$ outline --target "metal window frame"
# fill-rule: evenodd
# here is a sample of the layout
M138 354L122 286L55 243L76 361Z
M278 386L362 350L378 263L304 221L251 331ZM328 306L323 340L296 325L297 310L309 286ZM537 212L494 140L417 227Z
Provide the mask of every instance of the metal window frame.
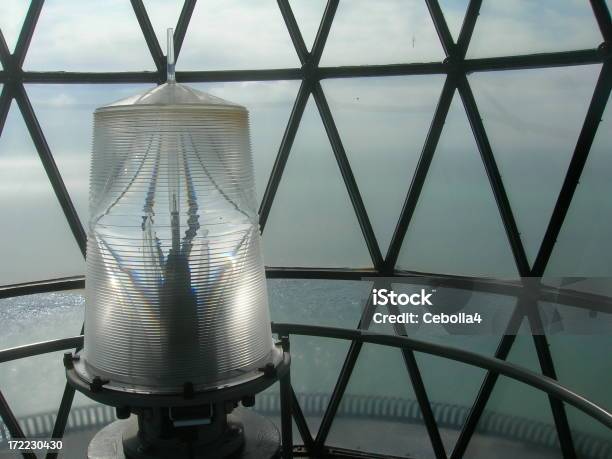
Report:
M319 64L340 0L328 0L312 49L307 49L288 0L276 0L301 64L300 68L250 70L177 72L177 80L187 82L302 80L260 206L261 230L265 228L306 104L312 93L372 261L373 269L267 268L267 277L294 278L350 279L412 275L397 268L397 259L429 170L455 90L460 95L493 192L518 272L523 277L541 277L545 271L586 162L612 89L612 26L606 0L589 0L604 42L595 49L474 59L465 58L483 0L470 0L458 39L454 42L438 0L424 0L427 6L446 56L443 62L333 67L320 67ZM602 68L569 166L544 237L533 265L529 264L501 176L467 77L470 72L494 71L579 65L601 63ZM320 81L327 78L369 77L426 74L445 74L446 78L427 136L387 253L382 254ZM0 83L4 84L0 98L0 136L12 101L16 101L74 238L81 251L85 255L86 235L27 94L24 83L163 83L166 77L165 60L142 0L130 0L156 68L153 72L45 72L23 71L23 63L45 0L31 0L14 52L10 53L0 29ZM364 340L354 336L319 432L313 440L293 392L285 392L285 399L292 399L295 406L292 413L308 450L321 450ZM489 370L450 458L460 458L467 447L501 371ZM413 356L404 350L405 362L422 409L426 413L425 422L437 458L447 458L437 432L437 426ZM519 299L507 333L500 342L494 357L504 360L511 350L515 333L525 317L534 330L541 321L536 305ZM83 277L0 287L0 297L82 287ZM550 397L551 408L565 459L576 456L563 404L558 398ZM178 58L197 0L185 0L175 30L175 54ZM534 343L543 374L556 380L555 368L545 335L534 335ZM74 393L67 385L62 398L54 433L62 436ZM14 416L0 392L0 414L16 436L23 434L15 425ZM609 299L580 294L585 301L609 303ZM521 288L478 282L481 288ZM358 328L368 328L365 315ZM546 287L542 286L541 295L547 295ZM406 331L398 329L400 338ZM458 279L446 276L451 282Z

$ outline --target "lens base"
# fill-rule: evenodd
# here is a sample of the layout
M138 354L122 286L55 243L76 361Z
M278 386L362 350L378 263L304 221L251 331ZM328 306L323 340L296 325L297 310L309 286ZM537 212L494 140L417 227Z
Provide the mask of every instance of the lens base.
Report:
M278 457L280 449L280 435L278 429L270 420L247 409L239 407L226 417L224 413L210 424L171 426L167 423L172 420L160 411L150 412L147 416L143 413L128 419L116 421L98 432L89 445L87 458L92 459L150 459L191 458L224 459L269 458Z

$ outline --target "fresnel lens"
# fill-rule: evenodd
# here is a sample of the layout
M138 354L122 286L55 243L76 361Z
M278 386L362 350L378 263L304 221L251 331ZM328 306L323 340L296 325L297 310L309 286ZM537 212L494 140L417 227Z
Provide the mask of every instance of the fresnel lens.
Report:
M149 91L99 108L95 111L91 177L86 287L87 301L83 350L66 358L68 380L74 387L98 401L115 406L121 419L133 415L119 426L101 431L97 436L120 436L127 457L225 457L247 447L249 435L260 435L270 424L243 408L234 409L240 400L252 402L253 396L274 382L288 368L289 357L272 339L260 239L249 134L248 113L245 108L175 82L172 35L169 30L168 82ZM90 446L90 457L98 457L102 442L94 440Z

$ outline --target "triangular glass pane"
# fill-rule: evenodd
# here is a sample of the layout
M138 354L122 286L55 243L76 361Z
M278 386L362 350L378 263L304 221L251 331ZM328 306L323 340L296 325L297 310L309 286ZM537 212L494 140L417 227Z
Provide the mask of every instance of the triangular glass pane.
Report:
M596 336L568 336L561 339L549 338L558 378L561 383L602 407L608 410L612 407L612 399L610 392L602 381L609 380L610 373L608 352L603 350L612 348L612 340L610 335L598 335ZM612 434L608 428L576 408L565 405L570 426L577 436L584 436L586 444L595 443L598 439L608 444L609 449L612 445ZM577 451L587 456L587 446L583 445L584 451Z
M23 22L27 13L30 3L22 0L5 0L0 3L0 28L10 51L13 52L23 25Z
M470 80L479 108L508 196L529 261L533 262L536 257L567 171L593 92L600 69L600 65L499 72L482 72L471 75Z
M13 104L8 114L0 142L0 215L2 215L2 237L0 241L0 251L2 258L0 265L0 284L11 284L83 274L84 261L35 149L17 106Z
M373 78L354 78L347 80L325 80L323 84L330 107L382 252L386 253L427 134L444 79L437 75L424 76Z
M401 351L399 349L369 344L365 344L362 348L329 434L326 444L333 446L402 457L414 457L431 458L435 457L427 432L423 424L421 411L415 396Z
M357 327L363 307L371 290L372 282L332 280L294 279L269 279L267 284L272 322L287 322L346 328ZM292 372L292 384L312 435L316 435L350 346L350 341L301 336L291 336ZM301 444L302 440L294 430L294 438ZM261 407L266 407L270 400L262 400ZM335 314L328 314L333 309Z
M89 171L91 152L91 143L93 128L93 113L96 108L114 101L149 89L153 85L137 84L88 85L73 84L64 85L33 84L26 87L38 119L74 204L84 225L88 222Z
M608 98L608 105L598 129L586 163L552 254L546 272L546 276L584 276L589 277L612 276L612 259L608 256L602 256L612 252L612 201L609 197L612 193L612 158L610 154L612 143L612 109Z
M435 308L429 308L431 312L464 312L468 314L479 313L483 319L483 323L471 327L464 325L423 324L407 325L408 337L460 349L493 357L500 340L500 336L508 323L516 302L515 297L484 292L437 286L434 300ZM477 395L486 374L485 370L453 360L422 353L415 353L420 372L428 394L446 451L450 452L454 447L469 411ZM410 312L414 306L399 307L401 312ZM394 285L394 291L400 294L403 290L402 285ZM411 294L415 291L413 287L404 291Z
M280 395L279 384L275 384L255 395L255 406L251 409L264 416L275 425L279 432L282 430L281 416ZM293 445L302 445L304 444L299 431L295 422L295 418L294 417L292 423Z
M590 335L584 334L573 334L569 331L548 335L548 342L559 382L575 392L608 410L612 407L612 394L606 381L610 380L610 366L609 349L612 349L612 335L608 333L602 333ZM588 457L588 445L595 443L599 440L606 443L612 449L612 432L601 423L591 418L577 409L565 404L570 426L574 434L574 438L583 437L584 441L576 442L579 457ZM588 313L577 309L556 305L563 313L575 315ZM598 312L599 320L610 321L610 315Z
M150 21L152 25L159 44L164 55L167 53L167 28L175 28L183 6L184 0L144 0L144 4Z
M384 314L391 313L413 313L418 315L418 322L400 325L410 338L465 350L489 356L493 356L500 340L500 335L505 329L516 303L516 297L473 290L466 284L466 288L454 288L436 284L431 278L417 283L411 277L409 283L393 283L391 289L398 294L413 294L423 288L433 293L433 307L398 306L396 311L388 311L386 307L379 306L375 312ZM465 421L467 414L475 399L487 371L476 367L444 358L416 352L415 356L430 401L443 443L447 452L452 451ZM474 326L424 323L424 312L438 313L443 312L450 313L463 312L468 314L480 313L484 322ZM380 323L384 316L375 315L370 330L385 333L397 334L392 326Z
M531 0L516 0L511 2L483 2L468 51L467 57L486 57L561 51L595 48L603 41L592 10L588 2L579 2L572 0L542 0L535 2Z
M577 453L577 457L597 457L597 451L612 451L612 434L609 428L604 426L601 422L595 420L583 412L570 405L565 404L565 408L575 448ZM610 403L607 406L608 413L610 410Z
M324 0L290 0L290 5L295 17L307 48L311 51L327 2Z
M417 205L411 222L408 228L398 260L398 268L426 272L472 276L509 277L516 276L516 268L494 196L459 96L455 95Z
M280 390L279 384L274 384L255 396L255 404L252 409L259 414L264 416L275 425L279 432L282 430L281 415ZM304 444L294 420L292 421L293 427L293 445L302 445Z
M329 35L322 57L321 66L377 64L392 64L396 63L441 61L445 56L425 2L418 0L393 0L382 2L374 2L367 0L355 0L348 2L340 2Z
M459 36L467 8L469 4L469 0L439 0L439 3L444 15L447 24L456 42Z
M3 395L27 437L32 438L50 438L53 428L54 417L59 406L66 380L64 368L62 363L63 351L33 356L27 358L0 363L0 385ZM2 419L0 419L0 426L2 426Z
M448 452L452 451L460 434L470 408L476 397L486 374L485 370L448 359L424 354L417 353L416 357L420 370L421 376L424 382L445 449ZM483 345L489 351L491 357L495 350L493 337L485 336L474 336L469 338L457 339L448 339L441 343L448 346L464 348L473 352L484 352L479 346Z
M362 268L371 266L371 260L354 211L314 101L310 99L306 107L282 178L279 186L263 236L265 261L267 266L318 267L341 267Z
M328 404L350 346L350 342L345 340L299 336L291 336L291 363L292 385L304 414L310 430L313 435L317 432L326 408Z
M251 145L254 164L255 180L258 201L262 198L276 157L299 86L299 81L285 80L277 81L206 83L190 85L195 88L244 106L249 110L249 118Z
M299 60L279 9L275 2L245 2L241 0L213 0L196 4L177 65L177 69L188 70L252 69L298 67Z
M544 392L522 383L506 377L500 376L496 383L479 423L466 451L465 457L482 458L491 457L491 452L503 448L505 457L519 457L527 459L554 458L561 458L562 456L548 397ZM540 367L533 339L528 330L528 326L525 321L522 328L517 335L507 361L541 374Z
M30 70L99 71L133 71L154 69L154 63L133 10L129 2L117 2L110 6L106 0L90 0L86 1L71 0L62 2L48 2L43 6L23 67Z

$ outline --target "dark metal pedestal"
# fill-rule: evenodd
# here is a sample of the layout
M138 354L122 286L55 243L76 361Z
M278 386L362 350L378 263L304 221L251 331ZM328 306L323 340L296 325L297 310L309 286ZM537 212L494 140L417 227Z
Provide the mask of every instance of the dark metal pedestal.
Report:
M88 452L88 457L100 459L124 458L129 459L208 459L271 458L279 455L280 435L278 429L268 420L240 406L249 407L254 405L256 395L280 379L283 401L283 432L284 458L290 457L292 450L291 433L290 384L289 379L290 357L288 346L285 342L276 344L274 353L265 366L244 373L231 380L203 389L186 381L182 391L154 393L144 391L136 392L89 373L80 354L65 354L64 361L68 383L77 390L98 402L116 407L117 417L121 419L99 432L91 443Z
M277 428L270 420L247 409L240 407L234 410L228 417L228 422L237 425L241 424L244 432L244 445L238 452L225 457L233 459L265 459L278 457L280 450L280 434ZM132 415L129 419L116 421L103 429L97 434L89 444L87 458L92 459L126 459L124 451L124 439L133 437L138 430L137 417ZM224 456L218 456L212 451L199 451L195 449L191 452L187 444L183 446L188 453L185 457L200 458L215 458ZM158 458L176 458L181 457L181 451L174 451L165 456L154 456ZM146 457L145 453L140 457Z

